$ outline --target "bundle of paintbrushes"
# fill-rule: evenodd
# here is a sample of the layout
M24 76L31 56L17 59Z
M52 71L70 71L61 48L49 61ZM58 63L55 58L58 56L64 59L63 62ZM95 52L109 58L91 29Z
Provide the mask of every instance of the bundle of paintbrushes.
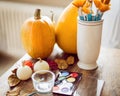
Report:
M104 12L109 10L110 8L110 0L86 0L86 1L83 6L79 8L79 19L85 21L97 21L101 20Z

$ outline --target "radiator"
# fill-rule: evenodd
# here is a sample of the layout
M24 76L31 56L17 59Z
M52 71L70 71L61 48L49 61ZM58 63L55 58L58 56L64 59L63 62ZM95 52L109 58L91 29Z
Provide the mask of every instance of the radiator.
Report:
M31 14L33 13L27 12L26 12L22 10L17 9L17 6L16 8L1 6L0 9L0 44L1 42L0 50L12 55L21 55L25 53L23 48L22 47L21 41L20 38L20 28L23 23L24 20L33 15Z

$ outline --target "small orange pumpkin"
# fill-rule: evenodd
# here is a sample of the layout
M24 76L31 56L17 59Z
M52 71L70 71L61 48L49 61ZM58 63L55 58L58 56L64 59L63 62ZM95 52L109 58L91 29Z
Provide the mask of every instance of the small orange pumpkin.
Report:
M53 49L55 42L55 38L54 29L52 23L52 22L49 18L44 16L40 16L40 9L37 9L35 12L34 17L28 18L23 24L21 30L21 38L23 46L27 53L33 58L39 58L39 57L43 59L43 58L47 58L51 53Z

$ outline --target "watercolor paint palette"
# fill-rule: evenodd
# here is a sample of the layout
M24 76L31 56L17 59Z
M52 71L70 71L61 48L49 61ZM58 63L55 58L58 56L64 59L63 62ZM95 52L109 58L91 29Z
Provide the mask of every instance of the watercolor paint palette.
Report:
M72 95L75 90L76 89L78 84L82 77L82 73L75 72L61 71L60 71L55 81L55 83L53 89L53 93L61 94L68 95Z

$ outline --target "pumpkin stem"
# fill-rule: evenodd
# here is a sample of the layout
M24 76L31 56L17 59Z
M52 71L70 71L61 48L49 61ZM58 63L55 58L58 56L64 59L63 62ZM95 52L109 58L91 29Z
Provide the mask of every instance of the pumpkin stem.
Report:
M41 63L42 61L42 59L40 57L38 58Z
M52 15L51 16L51 20L53 23L54 19L54 15L53 11L50 11Z
M34 14L34 18L35 20L40 19L41 19L41 13L40 15L41 9L36 9Z

